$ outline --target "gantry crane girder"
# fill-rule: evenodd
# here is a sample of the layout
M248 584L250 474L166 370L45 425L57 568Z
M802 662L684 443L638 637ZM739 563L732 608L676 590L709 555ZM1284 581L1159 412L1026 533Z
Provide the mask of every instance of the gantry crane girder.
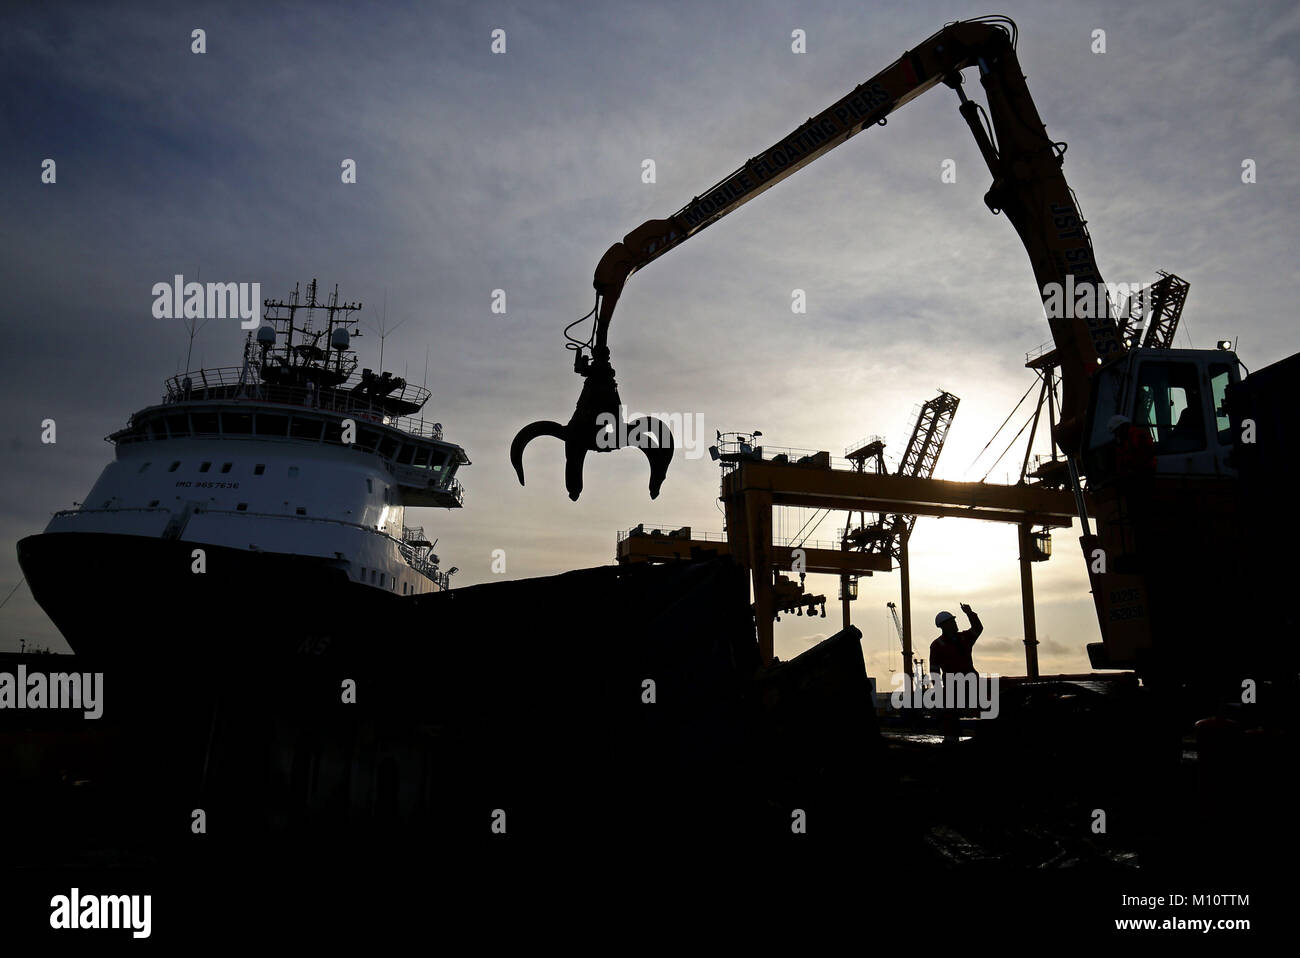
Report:
M1076 504L1071 492L1035 486L961 482L794 465L769 461L745 461L723 479L722 497L726 511L729 553L751 573L760 653L764 662L771 662L774 653L773 618L776 610L771 571L789 555L772 545L772 511L776 505L848 511L971 518L1015 524L1026 530L1031 526L1068 528L1074 519ZM872 555L847 550L842 554L852 562L866 562ZM877 556L888 563L889 555ZM899 567L906 573L905 561Z
M1069 528L1074 517L1075 502L1069 492L1035 487L858 473L840 469L812 469L764 460L744 463L723 481L724 503L748 492L769 497L772 505L852 511L910 512L920 516L955 517Z
M803 572L842 575L870 575L874 572L888 572L893 569L889 555L876 555L827 549L771 544L769 568L785 571L795 571L796 567ZM693 539L633 530L619 537L616 558L619 563L687 560L709 555L731 555L730 542L713 539Z

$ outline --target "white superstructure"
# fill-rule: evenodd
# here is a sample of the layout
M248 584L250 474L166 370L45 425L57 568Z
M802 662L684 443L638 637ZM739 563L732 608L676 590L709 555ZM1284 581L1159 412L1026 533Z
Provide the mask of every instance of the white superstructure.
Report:
M420 594L450 587L423 529L404 527L406 506L461 507L464 495L455 472L469 462L460 446L443 440L441 426L410 418L429 398L428 390L367 369L355 375L356 357L349 349L348 314L360 307L338 304L336 290L327 305L316 304L314 280L305 302L267 303L266 323L246 345L243 366L192 371L167 381L165 401L135 413L127 427L108 437L117 453L79 507L55 514L45 532L101 533L177 540L192 544L323 559L344 570L351 581L401 595ZM312 310L326 311L325 328L312 330Z

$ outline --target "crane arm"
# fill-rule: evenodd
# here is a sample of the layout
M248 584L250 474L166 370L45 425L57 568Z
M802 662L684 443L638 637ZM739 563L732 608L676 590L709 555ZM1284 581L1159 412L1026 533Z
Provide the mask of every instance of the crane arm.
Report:
M1072 299L1074 290L1092 286L1092 317L1070 318L1071 310L1048 309L1048 319L1061 368L1063 399L1056 440L1068 454L1075 454L1082 430L1090 376L1101 361L1123 350L1120 334L1111 316L1086 224L1061 170L1064 145L1050 140L1027 88L1014 48L1014 25L1002 17L951 23L749 161L668 218L646 221L608 249L598 264L593 282L598 296L594 345L606 356L608 328L625 283L630 275L871 125L883 124L891 113L941 82L958 91L960 110L994 179L984 201L992 212L1007 214L1028 252L1041 297L1048 303L1051 284L1058 284L1056 305ZM977 66L988 100L992 132L982 122L979 107L962 92L961 70Z

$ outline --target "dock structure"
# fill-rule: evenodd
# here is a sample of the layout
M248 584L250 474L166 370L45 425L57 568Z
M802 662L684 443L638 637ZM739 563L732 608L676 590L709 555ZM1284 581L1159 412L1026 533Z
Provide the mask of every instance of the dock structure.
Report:
M773 508L783 506L841 511L972 519L1018 525L1027 674L1038 675L1031 564L1051 554L1045 530L1071 527L1077 503L1069 491L1028 484L1007 485L978 482L961 482L832 468L827 455L801 463L754 458L740 460L722 476L721 498L726 512L727 536L693 534L689 527L672 531L648 530L642 525L618 537L619 563L685 559L711 552L731 555L748 573L753 592L759 651L764 664L774 660L775 571L791 568L794 545L773 543ZM857 576L894 570L891 553L854 551L846 546L840 550L803 548L805 571ZM906 537L901 537L898 555L905 635L910 639L910 589ZM848 604L845 600L843 614L848 626Z
M864 511L925 516L975 519L1016 524L1021 530L1022 599L1025 612L1027 667L1030 675L1037 675L1036 636L1034 632L1032 577L1029 565L1036 557L1025 546L1031 528L1068 528L1074 519L1074 497L1066 491L1027 486L949 481L829 469L815 469L765 462L745 462L723 480L723 498L733 556L752 573L760 654L765 662L774 658L770 572L775 560L771 544L772 510L774 506L795 506L855 512ZM899 561L903 592L902 610L906 637L910 638L910 590L906 537L902 537Z

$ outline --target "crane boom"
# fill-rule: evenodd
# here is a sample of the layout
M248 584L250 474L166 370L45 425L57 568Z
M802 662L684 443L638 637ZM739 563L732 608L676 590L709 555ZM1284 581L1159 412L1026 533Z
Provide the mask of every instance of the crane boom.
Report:
M896 605L892 602L888 602L887 605L900 643L900 647L905 647L904 632L902 624L897 612Z
M1088 397L1088 379L1100 362L1124 350L1103 286L1086 224L1061 170L1064 145L1050 140L1027 88L1014 48L1014 25L1000 17L951 23L702 193L668 218L646 221L608 249L596 267L593 284L598 295L594 343L599 351L607 348L608 328L626 280L637 271L871 125L883 124L891 113L941 82L958 91L961 111L994 178L984 201L992 212L1007 214L1028 252L1041 296L1047 301L1054 283L1057 296L1072 298L1072 291L1092 287L1092 317L1072 318L1072 310L1049 309L1049 323L1060 361L1063 387L1062 416L1056 438L1068 455L1076 454ZM979 107L962 92L961 70L978 67L988 100L991 131L982 122Z

